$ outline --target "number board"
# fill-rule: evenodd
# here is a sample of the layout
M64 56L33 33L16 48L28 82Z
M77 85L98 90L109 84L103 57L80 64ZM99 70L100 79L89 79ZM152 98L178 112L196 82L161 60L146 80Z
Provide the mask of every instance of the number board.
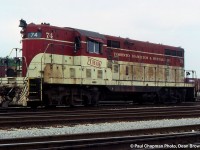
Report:
M32 32L28 33L28 38L41 38L42 36L41 32Z

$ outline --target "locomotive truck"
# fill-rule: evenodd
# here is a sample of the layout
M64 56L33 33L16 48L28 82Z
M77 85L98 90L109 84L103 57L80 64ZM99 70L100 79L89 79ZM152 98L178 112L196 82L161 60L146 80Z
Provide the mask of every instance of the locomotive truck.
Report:
M22 56L18 58L16 54L15 60L22 63L16 63L16 68L8 68L5 64L6 72L6 77L0 77L0 103L4 108L10 105L27 106L35 107L39 106L76 105L97 105L102 101L130 101L140 103L144 102L159 103L166 103L170 102L177 103L188 101L195 101L196 91L196 86L195 82L187 82L186 77L190 74L195 81L195 71L191 70L187 71L184 67L185 62L184 57L184 48L158 44L102 34L95 32L75 28L65 27L56 27L46 23L36 24L33 23L27 24L25 20L21 19L20 22L22 41ZM6 62L4 59L0 61Z

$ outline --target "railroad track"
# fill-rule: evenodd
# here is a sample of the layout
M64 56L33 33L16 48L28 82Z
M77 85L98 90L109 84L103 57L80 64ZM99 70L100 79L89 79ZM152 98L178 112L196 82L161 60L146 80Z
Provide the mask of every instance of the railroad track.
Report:
M155 107L153 108L166 107L189 107L189 106L193 107L200 106L200 101L195 101L197 102L188 102L177 104L162 104L158 105L150 104L146 104L140 105L136 104L130 105L132 104L105 104L101 105L98 107L85 107L81 106L77 107L67 107L63 106L59 107L60 106L47 108L43 107L39 107L36 109L32 109L28 107L15 107L1 108L0 106L0 115L1 113L22 112L36 112L51 111L49 110L56 111L73 111L82 110L80 111L89 110L94 110L111 109L123 109L125 108L132 109L130 108L134 109L138 108L139 109L150 108Z
M32 149L45 149L43 150L52 149L91 149L89 150L96 149L115 149L117 150L122 149L126 149L157 148L162 148L160 149L169 148L188 148L186 149L193 148L200 148L198 144L200 137L200 125L191 125L187 126L180 126L174 127L156 128L146 129L132 130L120 131L108 132L104 132L85 134L76 134L68 135L50 136L36 137L26 138L4 139L0 139L0 150L6 150L13 149L11 150Z
M4 113L0 113L0 127L2 128L6 127L7 128L12 127L19 128L23 127L42 126L42 125L46 126L66 124L90 123L104 122L123 121L130 121L147 120L164 119L187 118L189 118L200 117L200 106L183 106L179 107L174 107L152 108L137 108L115 109L107 109L87 110L65 111L51 111L43 112L45 111L39 112L16 112Z

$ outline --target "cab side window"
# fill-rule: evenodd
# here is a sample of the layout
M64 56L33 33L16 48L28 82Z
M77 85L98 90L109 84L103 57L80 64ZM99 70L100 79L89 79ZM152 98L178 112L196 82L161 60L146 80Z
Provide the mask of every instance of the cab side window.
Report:
M74 47L75 51L77 51L81 49L81 40L80 36L76 36L75 39L75 49Z
M102 43L101 43L97 41L91 40L89 39L87 42L87 50L89 53L93 53L100 54L102 51Z

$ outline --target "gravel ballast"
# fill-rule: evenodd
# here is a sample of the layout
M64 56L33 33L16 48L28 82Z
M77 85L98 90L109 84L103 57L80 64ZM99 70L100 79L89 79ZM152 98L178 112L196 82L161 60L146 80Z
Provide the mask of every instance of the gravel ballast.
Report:
M85 124L70 126L61 126L53 127L33 128L19 129L13 128L4 130L0 130L0 139L18 138L23 137L45 136L55 135L70 134L88 133L99 132L117 131L124 130L141 129L152 128L167 127L174 126L189 125L200 124L200 118L189 118L187 119L167 119L159 120L147 121L127 122L104 123L90 124Z

